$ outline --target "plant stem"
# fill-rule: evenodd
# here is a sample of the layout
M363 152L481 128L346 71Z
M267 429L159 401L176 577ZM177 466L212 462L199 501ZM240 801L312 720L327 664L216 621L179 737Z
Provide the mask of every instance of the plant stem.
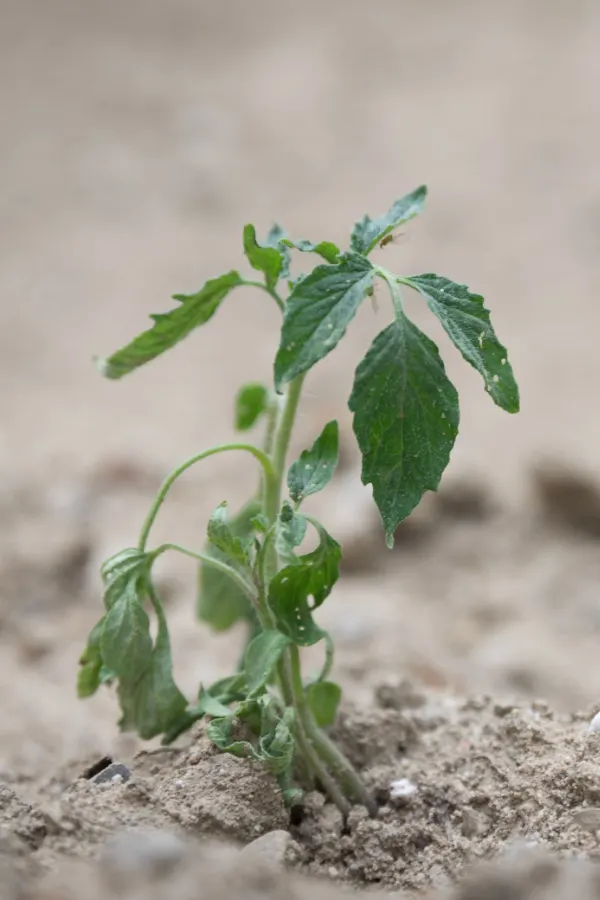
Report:
M266 490L274 491L277 476L271 460L267 454L252 445L243 443L231 443L210 448L189 458L168 475L158 492L143 525L138 542L138 549L145 550L146 545L151 528L171 486L186 470L198 462L213 455L230 451L245 451L254 456L262 466L265 478Z
M293 380L290 384L286 394L282 410L275 430L271 460L275 476L272 482L266 485L264 500L264 512L270 523L274 522L278 514L281 501L281 491L287 454L294 422L305 376L302 374Z
M270 295L276 302L281 312L284 312L285 305L283 300L274 289L262 282L245 279L243 279L241 283L242 285L250 287L256 287L261 289Z
M175 543L165 543L152 552L153 557L157 557L163 553L172 550L192 558L227 575L231 579L242 589L255 606L257 602L257 594L252 585L237 571L233 567L218 559L192 550Z
M314 736L311 732L310 725L311 713L306 701L302 682L299 651L297 645L292 645L288 651L287 669L290 677L294 706L296 713L296 732L299 744L307 760L314 777L319 780L343 815L347 815L350 810L350 804L332 777L315 747Z
M295 712L295 731L300 753L300 762L321 785L345 817L349 813L351 799L364 804L372 816L377 814L377 807L358 777L349 761L318 727L307 701L302 680L299 647L292 644L285 652L278 666L278 677L285 706L293 705ZM301 374L290 383L274 432L271 456L273 478L265 478L263 497L263 512L272 526L279 512L286 461L291 435L305 376ZM273 627L273 617L268 604L268 588L271 580L278 570L279 561L273 540L271 546L266 548L262 580L264 592L259 601L262 628ZM322 677L326 677L331 664L332 648L330 640L326 652L326 661Z

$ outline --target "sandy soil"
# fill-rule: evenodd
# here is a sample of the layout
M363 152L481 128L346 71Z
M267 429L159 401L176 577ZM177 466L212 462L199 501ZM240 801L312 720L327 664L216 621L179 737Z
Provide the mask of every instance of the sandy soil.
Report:
M600 434L594 414L600 370L597 344L600 213L599 147L600 8L593 0L421 3L382 0L370 11L355 1L294 4L133 0L118 4L3 0L0 35L1 161L0 442L0 775L8 792L0 801L9 854L45 871L67 855L97 855L106 838L131 823L162 827L174 817L162 800L129 802L126 785L102 794L79 779L84 761L107 754L131 764L139 745L116 731L116 707L108 693L81 704L73 696L76 661L99 604L98 564L110 553L132 543L152 493L169 467L195 450L231 435L231 399L241 380L269 378L278 311L252 292L225 305L210 326L160 361L119 384L103 381L90 365L93 354L108 352L144 326L148 313L168 309L173 291L190 292L212 275L242 263L241 228L248 220L265 230L275 218L296 235L345 241L350 224L366 210L379 214L396 197L426 180L431 192L427 213L401 242L383 250L388 265L406 273L436 270L484 292L521 384L523 411L517 418L499 412L417 303L410 310L438 341L462 398L462 429L442 493L424 503L389 555L365 492L357 486L356 453L345 407L354 365L387 314L365 307L341 348L310 376L294 442L297 451L334 415L342 420L346 464L329 493L312 505L345 547L345 575L321 616L338 641L337 673L354 705L354 740L373 741L368 714L378 685L409 679L440 712L434 729L426 715L412 726L419 738L403 751L399 773L423 785L415 809L391 812L377 827L356 822L344 850L327 855L336 826L317 806L294 834L294 866L337 880L414 890L452 880L472 862L493 857L519 835L567 855L595 857L594 828L583 833L571 818L594 804L595 748L581 736L600 703L599 636ZM178 680L187 690L224 673L237 655L242 635L212 637L193 623L194 571L170 559L160 575L168 596ZM208 513L219 501L242 502L256 474L226 459L189 475L164 510L156 536L197 542ZM400 761L370 748L361 763L381 792ZM75 797L77 826L65 829L59 806ZM25 840L5 823L25 816L31 830ZM117 804L101 828L87 811ZM264 831L288 827L278 814L264 823ZM406 713L388 709L393 734ZM473 811L474 834L465 833L465 809ZM165 780L160 768L150 778L150 793ZM496 799L486 805L471 796L479 790ZM502 714L517 698L523 712ZM562 897L553 875L546 889Z

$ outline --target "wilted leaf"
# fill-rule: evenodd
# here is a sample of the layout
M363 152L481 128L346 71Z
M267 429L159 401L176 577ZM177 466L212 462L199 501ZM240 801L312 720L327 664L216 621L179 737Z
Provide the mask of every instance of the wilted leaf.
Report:
M216 631L225 631L240 619L253 620L254 614L251 603L244 591L226 574L202 563L199 569L199 591L197 603L197 615L200 620L206 622ZM229 520L229 527L233 535L241 539L243 543L251 538L253 531L253 520L261 512L261 503L253 498L242 508L238 514ZM229 557L208 542L204 548L203 553L225 562L229 562Z
M235 270L221 276L207 281L197 293L190 295L175 294L173 299L179 302L179 306L165 314L154 314L150 316L154 321L153 327L139 335L126 345L108 357L97 360L97 366L104 376L111 379L118 379L150 361L177 344L196 328L206 323L214 314L227 294L235 287L244 282Z
M261 631L251 642L246 651L244 663L244 672L247 684L249 696L254 695L263 690L271 678L276 667L285 649L290 642L287 636L276 630L269 630Z

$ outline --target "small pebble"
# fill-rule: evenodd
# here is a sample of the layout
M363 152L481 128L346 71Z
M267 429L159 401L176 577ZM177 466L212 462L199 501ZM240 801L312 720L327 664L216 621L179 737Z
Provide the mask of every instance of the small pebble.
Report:
M129 781L131 777L131 770L119 763L112 763L91 778L91 782L95 784L109 784L111 783L118 784Z
M250 860L258 863L273 871L279 871L285 867L287 851L292 839L288 831L281 830L273 830L254 840L243 848L240 853L240 859L245 861Z
M587 808L578 811L573 814L573 822L585 830L593 833L600 831L600 808Z
M600 731L600 712L598 712L593 718L590 723L588 730L589 734L595 733Z
M389 786L390 800L396 803L404 803L409 802L418 793L418 787L407 778L402 778L391 782Z
M148 878L166 876L184 859L188 852L188 846L176 835L170 832L157 830L140 831L123 832L115 836L106 844L102 857L103 869L113 876L133 877L142 875Z

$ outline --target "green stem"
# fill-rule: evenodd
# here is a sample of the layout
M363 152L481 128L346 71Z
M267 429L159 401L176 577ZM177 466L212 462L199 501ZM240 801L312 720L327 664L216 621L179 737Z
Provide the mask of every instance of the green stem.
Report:
M398 277L382 267L376 267L377 274L387 283L392 300L396 317L402 317L404 312L400 288L398 284Z
M244 592L255 605L257 601L257 594L252 585L238 572L232 567L226 563L213 557L192 550L175 543L165 543L152 552L152 556L155 558L167 551L172 550L192 558L205 565L213 568L225 574L235 582Z
M241 284L245 286L258 288L269 294L275 301L282 312L285 310L285 304L283 300L274 289L262 282L247 279L243 279Z
M286 458L305 376L302 374L294 379L290 384L286 394L282 411L276 428L273 442L272 463L275 476L272 482L266 485L264 497L264 512L270 523L275 521L279 511Z
M231 443L210 448L189 458L169 474L163 483L155 498L143 525L138 542L138 547L141 551L145 550L146 545L151 528L171 486L186 470L198 462L213 455L225 452L238 450L248 452L256 458L263 468L265 479L265 484L269 486L268 490L274 490L273 483L276 479L276 473L270 458L264 452L250 444L240 443Z
M376 815L377 808L348 760L317 726L307 701L302 681L299 648L292 644L286 651L278 667L278 673L283 698L286 706L293 705L296 713L295 728L298 744L305 767L322 786L345 817L350 810L350 798L363 803L372 815ZM294 379L289 385L275 431L271 457L274 474L273 479L265 479L263 499L263 512L272 526L279 512L286 460L305 375L301 374ZM275 545L265 548L262 583L266 594L271 580L278 570L278 561ZM330 641L326 649L326 661L322 678L328 674L331 663L332 648ZM264 619L268 621L273 618L265 595L261 599Z
M350 804L330 774L315 746L314 736L311 732L310 725L311 713L306 701L302 682L299 651L297 645L291 645L288 652L288 666L294 705L296 712L296 733L302 752L306 758L313 775L318 779L340 811L345 816L350 812Z

